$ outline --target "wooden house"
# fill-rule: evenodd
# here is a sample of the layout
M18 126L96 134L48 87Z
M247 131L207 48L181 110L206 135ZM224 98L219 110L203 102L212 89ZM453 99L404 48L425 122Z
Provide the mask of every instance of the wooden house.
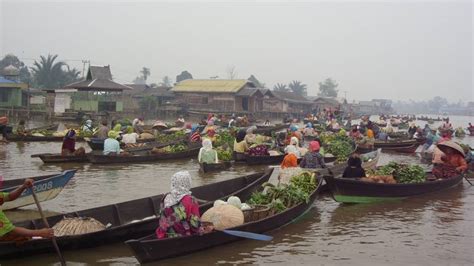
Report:
M0 78L0 108L12 109L13 108L20 108L27 107L28 103L28 94L27 92L28 84L19 82L19 70L11 65L3 69Z
M62 89L54 90L55 94L55 100L54 109L55 113L63 113L67 110L89 112L93 113L102 112L122 112L124 108L123 105L123 91L132 90L132 88L113 81L110 66L90 66L85 79L68 85Z
M264 91L263 107L263 111L268 113L275 114L291 114L296 115L305 114L311 111L312 102L302 96L292 92L274 91L268 90Z
M263 93L258 89L256 89L254 84L247 80L238 79L234 80L213 79L205 80L188 79L177 83L171 90L175 95L177 103L185 106L188 111L210 112L231 113L254 113L263 110Z

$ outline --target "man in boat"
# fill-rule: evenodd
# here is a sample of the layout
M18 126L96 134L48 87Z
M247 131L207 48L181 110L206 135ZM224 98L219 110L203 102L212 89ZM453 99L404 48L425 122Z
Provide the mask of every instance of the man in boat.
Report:
M450 178L465 172L468 168L467 161L466 163L464 151L462 147L456 143L452 141L443 141L436 146L445 154L441 158L441 163L437 163L433 168L432 172L436 177L441 178Z
M139 118L135 118L132 122L132 126L135 132L139 134L141 134L145 131L143 130L144 122L144 118L142 117L137 117Z
M54 233L53 229L46 228L42 229L32 230L21 227L15 227L8 219L0 208L0 241L12 241L21 242L26 241L34 237L38 237L49 238L53 237ZM32 188L34 181L31 179L26 179L22 185L13 191L8 193L6 192L0 192L0 207L5 202L12 201L16 199L28 188ZM2 177L0 177L0 189L2 186Z
M171 190L166 195L161 202L158 227L155 232L158 239L188 236L193 235L197 235L209 232L213 230L212 226L206 227L201 224L198 200L191 195L191 177L188 171L181 171L174 174L171 178Z
M28 134L28 130L27 132L25 125L25 120L21 119L23 120L20 120L18 125L16 129L16 134L22 136L26 136Z
M1 141L4 142L8 142L7 139L7 133L8 117L4 116L0 117L0 132L2 136L3 137Z
M198 157L198 162L200 163L204 163L209 164L218 163L218 158L217 151L213 149L211 140L207 138L204 138L202 142L202 147L199 152Z
M236 136L233 147L234 157L238 157L241 156L241 158L244 154L244 153L248 151L249 147L245 139L246 135L246 131L244 129L240 129L242 130L239 130Z
M89 120L86 120L84 125L82 129L83 132L86 133L92 133L94 130L92 123L92 120L88 119Z
M107 125L107 121L106 120L102 120L101 125L100 125L98 130L96 134L96 137L100 139L106 139L108 137L108 133L110 129L109 129Z
M66 134L63 141L61 151L61 155L64 156L75 156L84 155L86 150L82 147L81 147L77 149L75 148L76 140L76 134L75 130L71 129Z
M383 129L378 133L377 138L378 140L387 141L388 139L388 135L385 131L385 129Z
M351 130L349 134L350 137L355 140L359 139L363 137L359 130L358 131L358 127L357 125L353 125Z

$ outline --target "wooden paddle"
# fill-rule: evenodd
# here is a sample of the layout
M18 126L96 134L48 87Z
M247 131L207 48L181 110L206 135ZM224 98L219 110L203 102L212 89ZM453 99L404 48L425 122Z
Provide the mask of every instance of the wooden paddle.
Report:
M43 212L40 204L36 194L34 190L34 187L31 187L32 195L39 211L44 224L48 228L50 228L49 224ZM63 257L56 240L55 236L53 234L53 236L51 239L54 247L56 251L62 266L66 266L66 263L64 257Z
M226 230L216 230L227 234L239 237L245 238L262 241L270 241L274 238L272 236L264 235L265 234L260 234L249 232L233 230L228 230L224 229Z

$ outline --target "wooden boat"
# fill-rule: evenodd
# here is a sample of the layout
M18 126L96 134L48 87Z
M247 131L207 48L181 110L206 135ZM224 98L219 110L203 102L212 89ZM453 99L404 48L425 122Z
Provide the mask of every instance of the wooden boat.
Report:
M102 151L104 149L104 145L105 139L95 138L87 138L85 139L87 143L92 150L98 150ZM152 143L157 141L154 139L137 139L137 143ZM124 144L121 144L122 147L124 147ZM152 149L153 147L149 148ZM166 144L169 145L171 144Z
M365 153L360 155L363 161L362 166L365 170L374 169L376 168L378 162L381 155L381 149ZM329 167L333 175L337 176L338 175L342 175L347 165L346 163L340 163L342 164L337 164L333 166Z
M279 131L289 127L289 124L276 124L278 125L270 126L263 126L259 125L258 124L257 129L254 130L254 134L257 134L271 136L273 131L274 132Z
M470 136L474 136L474 128L469 128L469 130Z
M269 165L280 164L283 160L285 156L285 154L270 156L272 155L264 156L257 156L245 154L245 159L247 164L250 165Z
M130 240L125 242L140 263L145 263L188 254L193 252L218 246L235 241L242 240L242 238L229 235L219 231L215 231L199 236L199 235L182 237L162 239L156 239L154 234L148 236L137 240ZM322 179L319 179L318 186L310 196L308 201L289 208L280 213L269 216L263 219L251 222L229 229L257 233L263 233L283 226L293 221L310 209L313 203L316 199L319 193ZM244 201L248 198L240 198Z
M33 158L39 157L44 163L57 163L78 162L88 162L88 159L86 154L82 155L73 155L63 156L59 153L54 153L56 154L50 153L45 153L41 154L35 154L30 156Z
M70 180L75 174L76 170L66 170L60 174L30 177L35 180L34 189L40 202L50 200L55 198L62 190L67 184ZM8 210L30 205L35 204L31 191L31 189L27 189L14 201L5 202L2 206L2 210ZM21 179L7 180L3 181L3 186L0 190L0 192L10 192L14 190L23 184L25 179Z
M455 186L461 183L464 176L460 175L455 177L446 179L441 179L433 181L427 181L422 183L408 184L394 184L376 183L360 181L360 179L353 179L330 176L323 177L328 184L334 199L339 202L350 203L367 203L394 200L400 200L408 197L420 195L445 189Z
M230 161L221 161L221 162L209 164L205 163L199 163L200 167L200 170L204 173L219 171L227 169L231 167L232 166L232 162Z
M409 127L408 123L401 123L397 125L398 129L408 129Z
M409 137L408 132L402 131L396 131L398 132L394 132L388 133L388 136L393 139L408 139Z
M417 143L417 140L415 139L408 139L406 140L388 140L390 141L375 140L374 145L374 146L376 149L381 148L386 148L401 147L405 147L413 145Z
M165 160L180 159L188 158L197 156L201 147L191 147L188 149L183 151L170 153L154 153L148 152L145 154L119 155L113 155L93 154L91 153L87 155L89 161L95 164L101 164L124 163L132 163L145 162Z
M129 201L85 210L52 216L47 218L48 222L52 226L61 220L65 217L91 217L106 225L110 222L111 226L105 230L96 232L73 236L64 236L56 238L59 246L62 250L74 250L107 244L145 236L156 229L158 222L156 217L159 213L159 209L160 203L164 194L161 194L153 196ZM254 174L235 178L211 184L192 188L192 194L197 198L205 201L200 206L201 213L210 208L215 200L220 199L225 199L230 196L234 195L240 198L247 198L265 182L267 182L273 172L270 168L267 172ZM8 258L17 258L21 256L29 256L36 254L51 252L55 252L50 239L37 239L28 241L19 245L14 242L0 242L0 260ZM44 227L41 218L36 220L26 221L16 223L16 225L31 229Z
M57 142L62 142L64 138L65 137L55 136L39 136L27 135L7 134L7 139L8 141L27 142L36 142L40 141ZM81 137L76 137L76 141L82 141L85 139Z
M415 144L408 146L401 146L399 147L395 146L391 147L389 146L381 148L378 148L385 152L400 153L414 153L418 147L420 145L416 143ZM370 152L375 150L375 148L374 147L369 145L359 144L356 151L359 153L365 153Z
M246 157L245 153L243 153L233 152L233 160L236 162L244 162L246 161Z

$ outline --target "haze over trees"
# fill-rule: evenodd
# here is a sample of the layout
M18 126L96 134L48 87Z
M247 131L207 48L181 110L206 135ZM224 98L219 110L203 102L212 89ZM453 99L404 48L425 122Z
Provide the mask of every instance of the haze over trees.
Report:
M338 92L337 88L339 84L335 83L337 82L331 79L332 78L328 78L323 82L319 82L319 91L318 96L327 97L337 97L338 93Z
M0 62L0 70L7 66L12 65L20 70L19 81L27 83L31 86L29 87L54 89L59 88L71 83L79 80L81 72L75 68L71 68L69 65L62 61L57 61L58 55L40 56L39 60L34 60L33 67L29 68L15 55L9 54L4 57Z
M285 92L289 92L290 90L287 86L286 84L278 83L275 86L274 84L273 90L276 91Z
M187 71L182 71L181 74L177 75L176 78L176 82L179 82L183 80L189 79L193 79L193 78L192 74Z
M297 80L293 80L292 82L288 84L289 89L293 92L299 95L303 96L307 96L307 85L302 83L302 82Z

